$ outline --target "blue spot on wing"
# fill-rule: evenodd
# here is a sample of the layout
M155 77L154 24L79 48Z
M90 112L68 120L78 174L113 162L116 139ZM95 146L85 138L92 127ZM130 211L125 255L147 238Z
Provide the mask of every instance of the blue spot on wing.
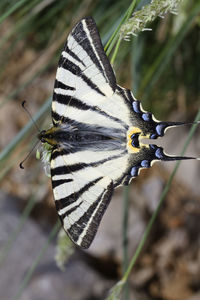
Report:
M133 106L133 110L137 113L141 113L140 106L140 102L136 100L137 101L133 101L132 106Z
M131 176L134 177L138 176L138 167L132 167L131 172Z
M166 125L162 124L158 124L156 127L156 131L159 136L163 136L164 135L164 131L166 127Z
M163 156L163 152L161 148L158 148L155 152L155 156L159 159L163 159L164 155Z
M144 160L142 161L141 162L141 167L148 168L150 167L150 161L148 160Z
M151 121L151 114L149 113L143 113L142 115L142 119L147 122Z

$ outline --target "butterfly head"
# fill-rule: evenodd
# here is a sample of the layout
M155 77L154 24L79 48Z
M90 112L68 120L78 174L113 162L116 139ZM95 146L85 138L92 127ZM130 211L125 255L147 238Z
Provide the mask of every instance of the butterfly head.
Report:
M38 136L37 136L39 140L43 143L45 143L45 136L46 130L41 130L43 131L39 132Z
M56 129L57 128L53 127L48 130L42 130L38 135L38 139L43 143L47 143L52 146L54 146L58 143L57 142L55 138L55 133Z

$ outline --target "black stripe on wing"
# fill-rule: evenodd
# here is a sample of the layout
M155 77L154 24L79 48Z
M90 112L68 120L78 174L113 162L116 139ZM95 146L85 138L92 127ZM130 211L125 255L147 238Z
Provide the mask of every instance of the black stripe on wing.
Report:
M51 176L61 175L70 174L72 172L73 172L83 169L89 165L85 164L77 163L79 164L75 164L68 166L62 166L54 168L51 169Z
M57 94L54 93L53 97L53 101L58 102L60 104L69 105L69 100L71 103L72 97L73 96L67 95L58 94L56 93Z
M82 60L71 50L68 48L68 43L66 43L64 47L64 51L80 63L85 67L86 67L86 66ZM60 61L59 64L60 66Z
M70 152L65 149L61 149L57 148L59 149L53 149L52 153L51 154L51 160L55 159L61 155L65 155L69 153Z
M74 91L77 90L73 87L67 85L60 81L56 79L55 82L54 89L57 88L61 88L61 89Z
M105 191L106 192L101 193L89 208L79 220L70 227L67 231L71 239L76 243L78 242L78 245L85 249L89 248L89 247L93 240L95 236L101 220L109 203L113 193L113 186L112 181L110 184ZM81 240L79 240L82 233L87 226L88 226L87 230L84 236L83 236ZM95 215L94 213L97 208ZM98 204L99 208L97 210Z
M94 106L88 105L80 100L71 96L59 94L54 94L53 102L54 101L55 101L61 104L68 105L77 108L81 110L89 110L93 111L110 119L111 120L115 121L120 124L127 130L128 130L128 125L120 119L112 116L105 112L101 110Z
M84 75L82 69L81 71L80 67L75 64L68 59L62 56L61 57L59 63L59 67L63 67L62 68L67 70L76 76L80 77L90 88L94 90L99 94L102 96L105 96L105 94L93 83L91 79Z
M61 179L59 180L52 180L52 185L53 189L59 186L60 185L65 184L63 183L68 183L73 181L73 179Z
M53 168L51 168L51 175L52 177L56 175L63 175L68 174L79 171L85 168L90 167L96 167L100 165L101 165L107 161L108 161L122 157L126 152L126 150L125 150L120 153L121 154L110 156L109 156L105 159L99 160L88 164L84 163L80 163L72 164L68 166L65 166L65 165Z
M88 17L83 19L78 23L77 24L72 31L72 35L73 37L77 42L86 52L95 65L104 76L109 84L113 90L114 91L115 91L116 85L116 79L113 70L107 57L104 51L104 50L98 30L95 22L92 17ZM86 30L88 30L90 35L88 38L88 33L84 30L84 26L86 26ZM64 49L67 53L67 42ZM91 45L91 41L92 39L92 43Z
M87 191L99 181L104 177L98 177L98 178L92 181L91 181L83 187L78 191L71 194L66 197L63 198L55 201L57 211L64 208L71 204L76 202L82 195L83 193ZM66 216L70 214L68 211L62 215L60 216L64 218ZM80 205L82 203L81 201Z
M56 124L61 122L71 124L75 123L74 122L74 120L68 118L58 114L58 113L52 110L52 118L54 126L56 126Z

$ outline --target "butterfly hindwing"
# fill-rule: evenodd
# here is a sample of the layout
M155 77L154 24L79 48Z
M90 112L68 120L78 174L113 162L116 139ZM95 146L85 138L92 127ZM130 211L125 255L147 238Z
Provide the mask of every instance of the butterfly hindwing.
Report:
M86 158L84 162L79 160L79 153L68 154L64 151L55 150L52 153L51 168L52 183L56 207L64 228L68 234L72 241L83 248L88 248L90 245L95 235L100 222L105 211L110 201L113 191L113 184L112 179L99 172L98 168L90 168L90 164L86 164L87 160ZM69 159L70 163L67 163Z

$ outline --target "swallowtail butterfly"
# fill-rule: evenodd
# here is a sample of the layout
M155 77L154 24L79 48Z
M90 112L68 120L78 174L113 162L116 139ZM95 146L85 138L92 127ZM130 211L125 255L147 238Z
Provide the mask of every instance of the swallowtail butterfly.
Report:
M148 145L140 143L142 138L156 139L163 136L168 127L183 124L178 122L158 122L152 114L143 110L140 101L136 100L130 90L120 87L116 82L115 75L103 48L95 22L90 16L78 22L69 35L59 61L54 88L52 106L52 117L53 125L49 130L41 132L38 137L43 142L52 145L51 156L51 178L56 208L65 230L74 243L83 248L88 248L93 240L100 222L113 194L113 190L120 185L127 185L133 177L137 176L142 168L149 168L154 161L167 161L184 159L181 157L173 157L165 155L162 148L152 144Z

